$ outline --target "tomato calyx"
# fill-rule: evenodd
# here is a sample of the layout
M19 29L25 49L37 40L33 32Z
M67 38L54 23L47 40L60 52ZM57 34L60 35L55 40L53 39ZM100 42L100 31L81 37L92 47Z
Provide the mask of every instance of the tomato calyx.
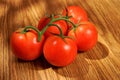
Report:
M72 30L76 31L76 28L81 25L84 24L85 24L87 23L81 22L80 18L77 23L72 22L70 19L71 18L74 16L69 16L68 14L68 10L69 9L65 8L66 12L66 16L65 14L66 19L65 20L66 22L71 24L73 26L68 30L74 29Z
M77 24L72 24L73 27L69 30L73 29L75 31L77 30L75 29L81 25L83 25L87 23L88 22L80 22Z
M55 26L59 29L60 33L61 34L56 34L51 32L51 34L61 37L64 41L64 38L71 38L72 40L72 37L68 36L64 36L64 35L61 29L58 25L54 24L50 24L50 26Z
M38 43L41 39L42 34L40 33L43 33L36 28L37 27L31 26L26 26L21 32L21 34L25 34L27 32L31 29L37 32L38 36Z

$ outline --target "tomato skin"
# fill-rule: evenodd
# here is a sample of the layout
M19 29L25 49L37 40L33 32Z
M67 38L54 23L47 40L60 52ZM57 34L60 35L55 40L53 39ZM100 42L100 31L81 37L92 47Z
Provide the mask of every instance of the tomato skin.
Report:
M41 18L38 24L38 29L41 30L49 23L51 19L47 17L42 17L44 18Z
M48 27L44 34L46 38L53 35L53 34L50 33L60 34L60 33L59 29L55 26L49 26L49 29ZM67 26L66 22L64 20L60 20L52 23L55 24L59 26L62 30L63 34L66 35L68 27ZM51 19L46 17L42 18L41 17L41 21L40 19L38 26L38 29L41 30L49 23ZM54 17L57 18L57 17L58 16Z
M78 6L69 6L66 8L68 11L68 16L72 16L72 18L70 18L70 21L74 22L76 25L80 20L80 22L84 21L88 21L87 12L86 14L85 10ZM66 14L66 10L63 10L62 14L65 16Z
M98 34L96 29L94 25L92 23L88 22L84 22L76 28L76 30L73 29L68 32L68 36L72 36L74 39L77 45L79 51L86 51L94 47L96 43L98 38Z
M38 40L38 36L36 32L32 30L29 30L29 31L23 34L19 32L15 32L17 31L13 32L13 33L11 37L10 42L12 49L14 55L20 59L28 61L33 60L34 60L39 57L42 53L43 46L44 40L44 36L41 37L41 41L39 43Z
M75 43L72 39L66 38L64 40L61 38L57 36L52 36L48 38L45 43L43 49L45 59L51 64L55 66L56 66L60 67L68 65L73 62L73 61L75 58L77 54L77 47Z

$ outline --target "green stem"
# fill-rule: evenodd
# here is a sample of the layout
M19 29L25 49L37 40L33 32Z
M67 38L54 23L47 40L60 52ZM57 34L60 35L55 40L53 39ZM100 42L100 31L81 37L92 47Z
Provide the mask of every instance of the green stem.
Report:
M66 16L58 18L54 18L54 15L51 15L51 19L49 23L45 26L41 32L41 35L43 35L49 26L53 25L58 27L59 30L60 30L59 28L61 28L57 25L51 23L61 20L62 20L66 21L72 24L74 28L78 27L71 21L68 19L72 16L67 16L66 18ZM61 33L61 30L60 32L60 35L64 33ZM61 37L62 37L62 36L61 35Z
M49 26L55 26L59 29L60 33L59 35L63 38L64 38L63 32L62 31L60 27L56 24L49 24ZM57 35L59 34L54 34L56 35ZM53 34L55 33L51 33Z
M55 21L64 20L72 24L74 28L75 27L77 26L73 23L73 22L68 19L64 18L57 18L52 21Z
M68 20L68 10L69 9L65 8L66 12L66 17Z
M42 29L41 34L42 35L43 35L49 26L51 24L52 24L53 21L51 19L50 22Z
M24 28L25 29L20 32L23 34L24 34L29 30L27 29L32 29L36 31L38 34L38 43L41 39L41 35L42 36L40 31L35 27L31 26L27 26Z

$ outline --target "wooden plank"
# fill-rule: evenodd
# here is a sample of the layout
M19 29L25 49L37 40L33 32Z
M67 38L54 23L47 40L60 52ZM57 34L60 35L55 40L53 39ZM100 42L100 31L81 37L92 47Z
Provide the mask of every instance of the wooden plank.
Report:
M0 3L0 80L120 80L120 48L120 23L120 5L120 1L118 0L1 0ZM43 17L46 13L61 13L61 12L65 7L70 5L77 5L83 7L87 12L90 21L95 24L99 34L99 36L97 44L94 48L86 52L84 52L78 53L76 60L71 64L65 67L59 68L54 67L49 64L45 60L42 55L39 59L29 62L22 61L17 59L12 53L9 40L12 33L14 31L20 27L23 27L29 25L37 26L39 19Z

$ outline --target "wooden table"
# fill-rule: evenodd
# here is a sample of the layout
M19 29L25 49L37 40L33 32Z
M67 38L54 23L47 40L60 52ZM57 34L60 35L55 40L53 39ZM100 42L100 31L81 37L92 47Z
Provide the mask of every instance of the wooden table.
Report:
M120 0L0 0L0 80L120 80ZM76 60L71 64L65 67L59 68L53 67L47 63L43 57L41 57L38 59L34 61L28 62L22 61L17 59L12 53L9 41L10 36L12 33L14 31L20 27L24 27L28 25L30 25L37 26L39 19L43 17L45 13L59 13L68 5L76 5L80 6L86 10L89 18L89 21L93 22L95 24L99 34L98 42L94 48L86 52L78 53Z

